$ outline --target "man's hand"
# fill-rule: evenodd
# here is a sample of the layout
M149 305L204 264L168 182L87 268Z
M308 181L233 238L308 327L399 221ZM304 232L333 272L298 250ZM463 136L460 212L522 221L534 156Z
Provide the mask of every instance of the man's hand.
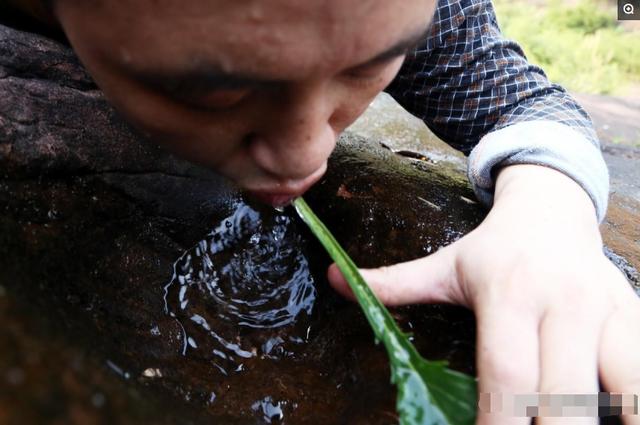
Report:
M624 277L605 257L592 202L583 190L572 180L555 170L535 165L517 165L504 168L498 176L494 207L480 226L458 241L425 258L374 270L363 270L363 276L386 305L441 302L465 305L474 310L478 325L477 359L480 393L598 393L598 375L607 391L640 394L640 301ZM530 419L509 417L508 412L487 414L479 411L478 422L484 424L527 424ZM331 265L328 279L337 290L347 296L353 296L336 266ZM596 418L563 418L543 417L538 419L538 424L597 423ZM626 424L640 424L640 416L622 416Z

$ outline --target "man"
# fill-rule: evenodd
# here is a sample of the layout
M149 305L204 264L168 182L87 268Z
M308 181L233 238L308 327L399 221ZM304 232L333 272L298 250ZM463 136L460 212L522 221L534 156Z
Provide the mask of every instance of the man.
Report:
M306 190L323 175L338 134L361 114L375 95L388 86L388 91L449 143L470 155L469 176L480 199L492 207L485 221L466 237L426 258L362 273L383 301L390 305L433 302L459 303L474 310L478 321L478 368L480 393L597 393L599 377L609 392L640 393L640 362L635 354L640 348L640 302L622 276L603 256L598 226L606 210L608 177L589 118L562 89L549 83L539 69L528 64L517 46L502 39L489 0L308 0L246 0L230 2L209 0L136 0L108 1L53 0L47 3L19 1L20 5L61 27L82 61L113 105L138 128L176 153L215 169L271 204L283 204ZM479 411L479 423L518 424L528 420ZM330 283L345 296L351 296L341 275L334 265L329 270ZM595 418L544 418L539 423L595 423ZM626 416L626 423L640 423L639 416Z

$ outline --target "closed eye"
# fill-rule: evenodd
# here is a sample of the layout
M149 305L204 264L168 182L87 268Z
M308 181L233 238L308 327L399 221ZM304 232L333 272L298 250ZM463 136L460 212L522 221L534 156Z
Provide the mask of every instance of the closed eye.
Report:
M349 85L361 88L365 88L379 84L383 79L387 78L387 72L392 65L404 56L395 56L384 61L380 61L375 63L350 69L344 72L342 76Z
M187 105L201 109L225 109L230 108L238 104L252 93L253 89L249 88L237 88L233 89L230 88L226 89L216 89L196 95L192 94L188 95L184 95L176 94L171 97Z

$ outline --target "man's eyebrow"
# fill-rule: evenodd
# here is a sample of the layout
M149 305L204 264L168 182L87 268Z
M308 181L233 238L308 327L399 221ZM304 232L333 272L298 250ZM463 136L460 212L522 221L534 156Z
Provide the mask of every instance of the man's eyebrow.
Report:
M356 66L351 69L355 69L369 66L386 62L396 57L400 56L417 47L421 42L425 40L430 29L429 27L402 40L383 52L377 55L373 58L362 64Z
M205 63L200 63L182 71L134 70L127 70L136 80L152 88L160 90L168 94L183 97L206 93L214 90L242 88L258 86L275 85L283 82L278 80L268 79L262 77L242 74L234 74L226 72L215 64ZM416 47L427 35L428 28L404 39L364 63L354 66L351 70L367 67L386 62Z
M132 71L131 74L140 82L152 88L159 89L164 92L184 97L206 93L214 90L242 88L261 85L279 83L275 80L268 80L263 78L240 74L229 74L213 64L199 64L183 71L168 72L156 71Z

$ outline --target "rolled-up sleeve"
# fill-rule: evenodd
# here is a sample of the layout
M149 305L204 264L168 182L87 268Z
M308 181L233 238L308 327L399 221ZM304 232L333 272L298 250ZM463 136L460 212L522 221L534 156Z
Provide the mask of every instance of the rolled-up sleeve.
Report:
M549 81L542 69L528 62L522 50L515 42L507 40L501 34L492 4L489 0L440 0L427 36L418 48L409 54L397 77L386 90L407 110L422 119L437 136L469 157L468 175L478 198L488 206L492 205L496 171L501 167L514 164L536 164L554 168L575 180L591 196L599 221L603 219L606 211L609 185L608 171L601 154L598 139L589 116L563 88Z

